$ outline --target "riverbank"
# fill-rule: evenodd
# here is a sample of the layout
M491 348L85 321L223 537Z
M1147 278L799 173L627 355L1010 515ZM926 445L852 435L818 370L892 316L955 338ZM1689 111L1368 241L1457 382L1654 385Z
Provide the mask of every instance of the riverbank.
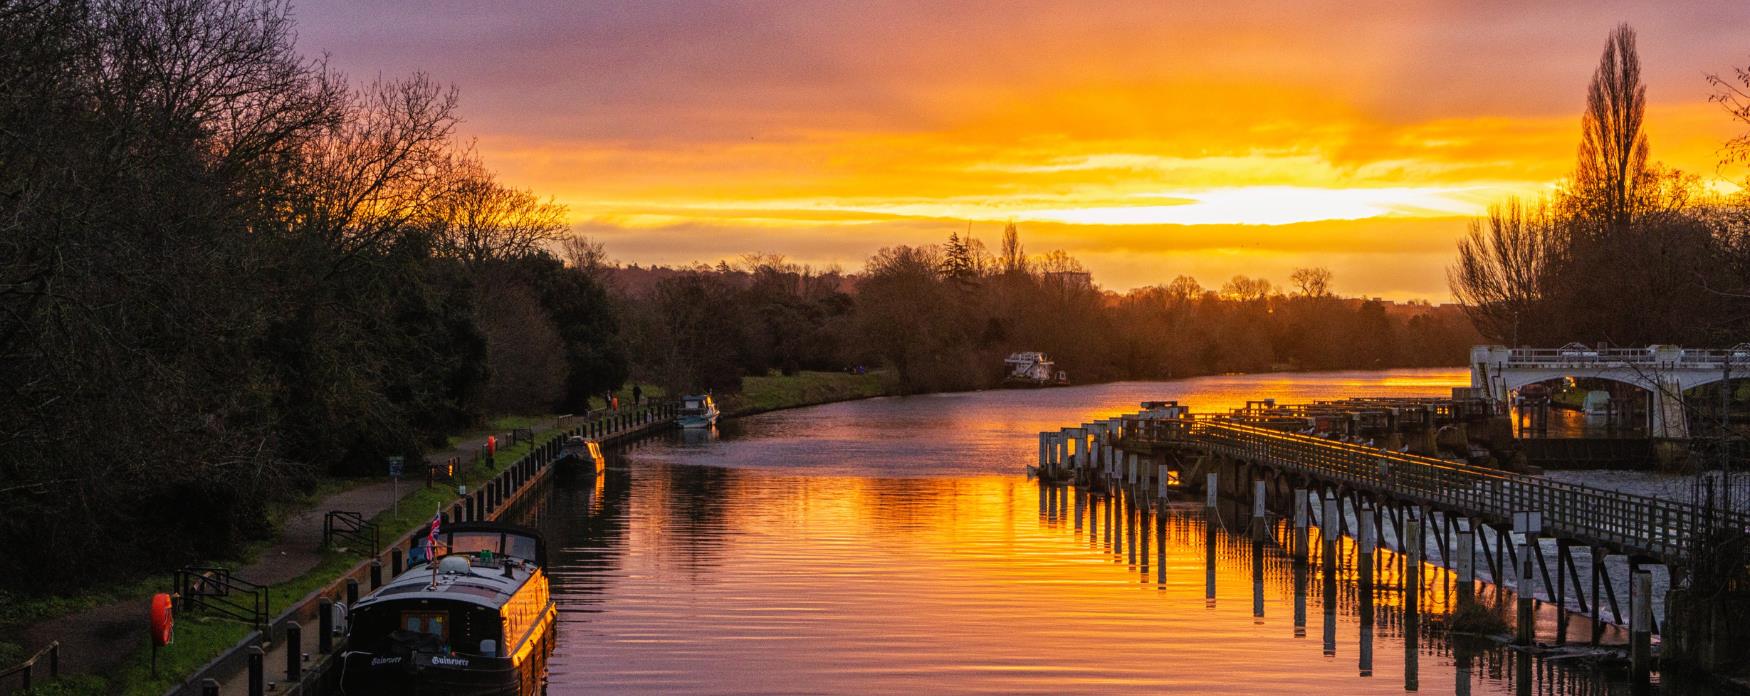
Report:
M174 646L160 652L157 678L152 676L150 649L145 649L145 604L151 594L172 589L171 576L162 575L75 596L35 598L8 609L3 627L10 646L0 645L0 653L15 653L21 657L53 640L61 643L62 680L37 687L32 694L134 694L157 696L249 634L249 627L232 621L191 615L178 617ZM214 563L234 568L235 576L267 586L271 608L286 607L340 577L362 557L358 550L321 548L321 520L325 512L338 509L360 512L391 537L430 518L431 511L453 500L456 482L473 487L497 473L498 468L464 467L455 482L425 488L422 476L411 476L398 485L386 479L328 480L298 504L289 504L279 515L279 532L274 540L263 544L248 558ZM443 462L452 457L468 462L492 433L505 442L505 433L490 428L452 439L450 450L432 453L426 461ZM553 417L511 417L492 420L491 426L509 425L538 433L552 429ZM515 460L534 447L531 441L500 447L494 460L501 463ZM0 665L8 666L17 660L8 656Z
M719 398L719 407L725 416L734 417L748 416L772 411L890 395L896 393L887 387L884 379L885 373L880 371L857 374L834 372L801 371L791 375L769 375L744 378L742 392Z

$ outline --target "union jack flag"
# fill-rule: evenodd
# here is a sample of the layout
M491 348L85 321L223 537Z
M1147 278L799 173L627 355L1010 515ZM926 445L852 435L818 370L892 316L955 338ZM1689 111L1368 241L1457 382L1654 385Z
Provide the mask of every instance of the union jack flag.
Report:
M427 541L428 558L435 556L436 544L436 538L440 531L440 527L442 519L441 506L435 514L430 523Z

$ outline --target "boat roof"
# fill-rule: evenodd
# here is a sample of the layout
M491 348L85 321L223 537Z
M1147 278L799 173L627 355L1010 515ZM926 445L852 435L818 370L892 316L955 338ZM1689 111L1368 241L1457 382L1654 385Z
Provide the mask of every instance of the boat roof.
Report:
M510 566L512 575L506 577L503 565L471 565L467 573L441 571L434 576L428 563L422 563L411 567L377 590L358 600L355 610L386 602L408 600L431 600L466 603L494 609L501 607L537 572L538 567L512 562Z
M491 521L466 521L441 524L438 535L450 540L453 533L465 533L492 532L521 536L533 539L535 543L535 554L533 558L523 558L538 565L545 565L545 548L544 541L540 533L532 528L508 523ZM508 549L502 546L496 553L502 553Z

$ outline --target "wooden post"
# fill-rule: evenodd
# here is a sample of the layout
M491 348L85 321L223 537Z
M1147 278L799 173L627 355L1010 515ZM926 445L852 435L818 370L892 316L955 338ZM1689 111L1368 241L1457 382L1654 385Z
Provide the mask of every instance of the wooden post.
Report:
M1262 541L1268 537L1268 533L1266 520L1265 497L1266 482L1261 479L1253 480L1252 493L1252 519L1251 523L1254 539Z
M209 678L202 680L201 689L202 696L220 696L220 685L218 681L214 679Z
M391 556L391 577L398 577L401 573L403 569L403 553L399 546L391 549L390 558Z
M357 603L359 592L359 582L354 578L348 578L345 585L346 599L346 608L349 613Z
M370 586L373 591L380 588L383 580L382 573L382 563L378 560L372 559L369 569Z
M1535 636L1534 593L1535 570L1530 543L1521 543L1517 560L1518 580L1516 587L1518 623L1515 644L1522 646L1533 645Z
M1157 466L1157 498L1163 500L1167 499L1168 491L1168 483L1169 471L1167 465L1161 464Z
M1128 482L1132 485L1138 484L1141 477L1141 465L1138 454L1128 452L1127 458Z
M1326 555L1333 558L1327 560L1327 565L1334 559L1336 542L1339 535L1341 511L1340 504L1333 490L1327 489L1324 494L1321 521L1321 536L1323 540L1323 550Z
M1364 501L1356 511L1358 519L1359 533L1359 546L1358 563L1360 579L1360 593L1365 623L1371 623L1371 606L1374 580L1373 575L1374 566L1373 562L1377 544L1373 503Z
M301 678L301 626L296 622L288 622L285 628L284 644L286 649L285 680L290 684L297 684Z
M1295 488L1293 493L1294 497L1294 538L1292 554L1295 561L1299 563L1305 563L1309 555L1309 536L1308 525L1309 509L1308 492L1306 488Z
M1460 525L1457 535L1458 597L1461 605L1471 602L1474 598L1476 577L1475 556L1476 545L1473 530L1468 520L1460 520Z
M1415 616L1419 606L1419 597L1422 586L1422 566L1425 546L1423 536L1422 518L1413 509L1409 514L1409 519L1403 531L1405 550L1407 554L1404 583L1404 606L1406 615Z
M1650 639L1653 616L1652 611L1651 572L1646 570L1637 570L1631 576L1631 661L1632 687L1636 693L1645 693L1650 686Z

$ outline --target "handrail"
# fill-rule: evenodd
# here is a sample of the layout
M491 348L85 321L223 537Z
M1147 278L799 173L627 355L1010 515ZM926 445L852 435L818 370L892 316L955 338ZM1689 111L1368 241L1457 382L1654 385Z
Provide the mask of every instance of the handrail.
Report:
M35 665L38 661L46 655L49 659L48 669L50 679L59 678L59 641L53 641L30 657L17 665L0 671L0 679L22 674L20 688L27 691L32 689Z
M1281 467L1379 490L1401 498L1442 505L1473 516L1509 519L1514 512L1540 511L1549 530L1572 538L1608 544L1661 559L1682 560L1716 528L1750 530L1750 514L1728 510L1707 510L1692 504L1501 471L1495 469L1264 428L1213 418L1151 422L1151 429L1165 430L1168 439L1181 439L1209 449L1260 459Z

